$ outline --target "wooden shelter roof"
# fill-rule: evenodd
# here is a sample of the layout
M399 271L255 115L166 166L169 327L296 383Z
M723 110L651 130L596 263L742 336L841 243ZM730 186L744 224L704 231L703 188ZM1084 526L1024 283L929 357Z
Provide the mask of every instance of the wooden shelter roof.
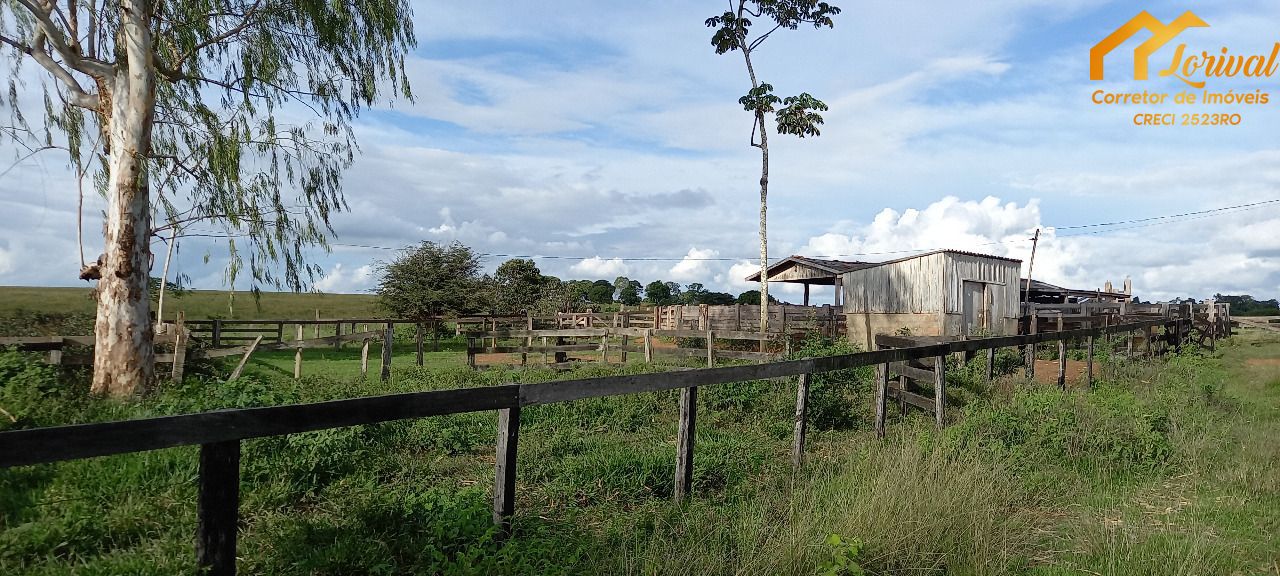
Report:
M768 267L768 274L770 282L786 282L822 285L833 285L840 274L850 271L878 265L876 263L810 258L796 255L792 255ZM757 271L746 278L747 281L758 282L760 273Z

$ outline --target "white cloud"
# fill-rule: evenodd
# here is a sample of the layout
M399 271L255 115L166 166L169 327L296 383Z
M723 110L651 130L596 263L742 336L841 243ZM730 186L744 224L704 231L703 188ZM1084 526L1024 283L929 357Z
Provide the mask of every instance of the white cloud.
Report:
M570 267L570 271L588 279L605 279L610 281L620 275L625 275L630 271L630 267L622 260L618 258L604 259L596 256L582 260Z
M712 249L699 249L695 247L691 247L685 257L668 271L671 278L676 281L683 282L694 282L707 283L711 281L715 275L712 268L712 263L706 259L719 257L719 251Z
M366 291L373 287L374 271L372 265L365 265L349 270L344 268L343 263L337 263L319 280L315 282L314 288L322 292L333 293L352 293Z

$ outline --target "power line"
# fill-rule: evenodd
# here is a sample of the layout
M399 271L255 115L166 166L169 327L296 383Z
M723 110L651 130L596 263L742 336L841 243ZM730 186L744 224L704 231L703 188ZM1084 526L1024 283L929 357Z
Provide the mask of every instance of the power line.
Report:
M1268 200L1238 205L1184 213L1121 221L1080 225L1066 226L1054 226L1055 230L1079 229L1100 227L1147 222L1153 221L1220 212L1231 211L1251 207L1280 203L1280 199L1271 199Z
M1255 207L1280 204L1280 198L1255 202L1183 213L1119 221L1065 226L1044 226L1055 230L1075 230L1095 228L1103 228L1094 231L1065 234L1055 234L1056 238L1074 237L1099 234L1193 221L1236 212ZM752 261L756 257L695 257L686 255L679 257L603 257L599 255L585 256L530 254L478 253L481 257L548 260L586 260L596 258L604 260L619 260L633 262L675 262L686 261L709 262L725 262ZM869 256L881 256L920 253L953 248L949 247L932 247L928 248L910 248L897 250L862 252L811 256L812 258L827 259ZM330 242L329 246L393 251L405 248L373 245ZM221 234L210 231L197 231L186 236L217 238L229 238L246 236L246 234ZM1028 242L1027 238L968 245L972 247L979 247ZM775 264L786 257L769 259Z

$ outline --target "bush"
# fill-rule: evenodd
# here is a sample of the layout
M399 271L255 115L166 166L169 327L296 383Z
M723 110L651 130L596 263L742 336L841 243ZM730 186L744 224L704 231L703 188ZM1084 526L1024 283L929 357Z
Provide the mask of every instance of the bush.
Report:
M865 420L867 411L859 408L869 404L871 393L871 384L874 378L874 367L861 367L811 375L808 415L810 426L819 429L839 429L852 428ZM793 351L789 358L795 359L850 354L861 351L859 347L842 338L828 338L815 332L809 334Z

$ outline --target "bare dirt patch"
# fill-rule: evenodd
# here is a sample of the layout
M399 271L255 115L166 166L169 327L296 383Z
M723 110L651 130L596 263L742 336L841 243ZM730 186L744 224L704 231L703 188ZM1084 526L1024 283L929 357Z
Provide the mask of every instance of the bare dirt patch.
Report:
M1246 360L1246 365L1251 366L1280 366L1280 358L1254 358Z
M1035 367L1035 381L1050 384L1056 384L1058 371L1058 360L1041 360L1037 359ZM1077 381L1083 381L1087 370L1087 363L1083 361L1068 359L1066 364L1065 375L1066 382L1070 384ZM1095 365L1095 376L1097 376L1097 367Z

